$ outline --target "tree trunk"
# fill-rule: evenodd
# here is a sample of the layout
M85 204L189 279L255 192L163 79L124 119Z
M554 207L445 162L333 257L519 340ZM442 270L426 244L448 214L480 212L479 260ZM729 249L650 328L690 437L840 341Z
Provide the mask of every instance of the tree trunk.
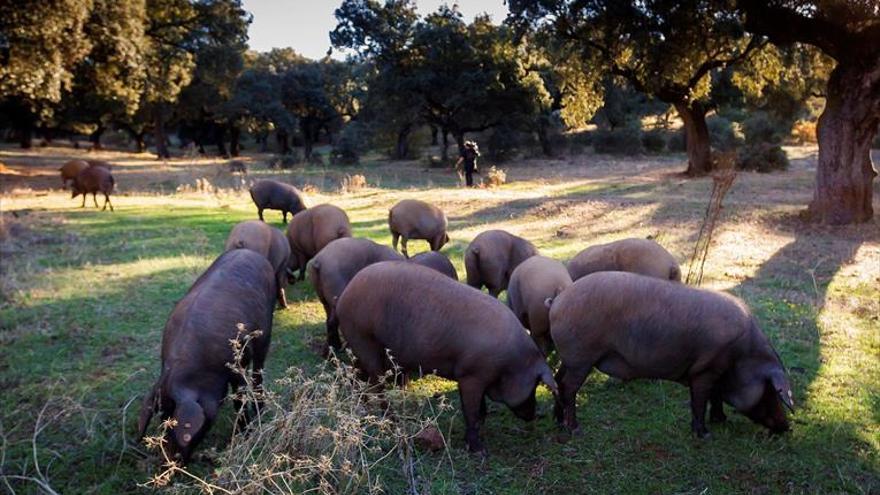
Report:
M214 129L214 138L218 151L219 156L229 159L230 155L225 145L226 133L224 127L215 123L216 124L212 124Z
M463 132L455 132L454 135L457 144L459 155L461 157L464 153L464 145L465 141Z
M143 153L146 151L145 134L144 132L134 133L134 137L136 148L136 153Z
M281 155L289 154L291 151L289 143L289 137L287 131L279 128L276 132L276 140L280 148Z
M90 134L89 139L92 144L92 150L102 150L103 148L101 142L101 138L106 128L102 125L100 125Z
M445 128L441 130L442 138L442 147L441 158L444 163L449 161L448 152L448 137L449 131Z
M158 159L169 159L172 158L168 149L162 111L159 107L154 110L154 128L153 132L157 156Z
M704 175L712 171L713 167L710 140L706 119L707 109L698 102L682 102L673 104L684 124L686 135L686 141L688 161L687 175L692 176Z
M548 128L548 118L543 115L539 117L537 129L537 135L543 154L548 157L554 156L554 151L552 148L549 137Z
M400 129L397 135L397 139L395 151L395 159L399 160L403 160L407 158L409 154L409 138L413 125L407 124Z
M235 125L230 125L230 153L232 157L239 157L241 152L240 137L240 129Z
M29 149L32 147L33 129L30 125L25 124L18 128L18 132L19 144L22 149Z
M433 146L437 146L439 144L438 141L438 135L439 129L435 126L430 126L431 136L431 143L429 143Z
M867 222L873 217L872 199L873 187L872 183L877 174L870 155L872 141L880 124L880 63L875 62L873 67L839 64L832 72L828 82L825 108L818 122L817 131L819 154L813 199L808 210L812 219L825 224L845 224Z

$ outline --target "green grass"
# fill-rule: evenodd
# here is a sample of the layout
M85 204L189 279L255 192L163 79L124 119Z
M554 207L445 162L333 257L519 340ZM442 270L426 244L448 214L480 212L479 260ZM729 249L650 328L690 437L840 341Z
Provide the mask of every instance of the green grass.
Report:
M842 246L831 242L838 234L820 230L798 231L777 250L745 252L747 276L727 276L745 261L710 258L705 279L731 289L750 304L791 372L798 408L789 434L773 438L743 417L732 413L727 424L710 426L712 438L701 442L690 434L687 390L677 384L647 381L621 383L594 372L579 394L579 417L584 433L564 443L550 416L552 401L545 389L539 391L539 420L522 424L500 404L492 404L483 434L491 455L484 461L466 453L454 383L424 379L407 392L430 398L436 391L447 395L456 407L440 419L441 430L451 432L451 453L422 455L440 467L428 482L432 493L880 493L880 330L878 326L877 239L866 230L845 233ZM15 198L3 211L18 210L29 232L6 242L0 310L0 418L4 440L3 474L37 476L31 443L36 422L44 426L36 441L40 470L58 493L119 493L140 490L158 466L132 440L140 396L157 378L160 334L172 306L220 251L231 225L255 216L245 196L119 197L115 214L73 208L65 196L52 194L42 199ZM444 205L450 216L453 242L445 248L463 279L462 251L473 233L489 227L528 232L541 249L565 258L591 242L663 230L663 241L682 259L687 255L708 191L706 182L689 182L679 196L670 180L625 184L599 178L574 185L541 186L516 183L497 192L473 192L481 200L465 206L462 190L425 189L393 175L381 179L384 186L350 195L320 196L347 209L357 235L388 243L386 208L400 197L423 195ZM290 309L276 312L267 374L278 378L290 365L313 369L322 362L312 348L324 338L322 309L307 283L289 288ZM545 198L569 200L572 209L587 201L610 201L615 207L598 221L583 223L573 212L533 216ZM762 217L769 227L728 219L727 234L764 228L781 235L791 234L771 223L779 219L779 205L768 201ZM209 435L201 450L223 449L230 431L227 405L223 421ZM580 227L577 239L557 237L555 224L568 214L568 223ZM21 493L38 493L37 484L9 478L3 487ZM391 487L402 487L401 472L383 472ZM194 471L207 476L212 470L206 455ZM824 260L814 283L805 270ZM631 207L633 200L650 207L646 216ZM811 245L828 241L829 250L813 251ZM266 219L280 226L280 217L271 211ZM728 246L722 231L717 250Z

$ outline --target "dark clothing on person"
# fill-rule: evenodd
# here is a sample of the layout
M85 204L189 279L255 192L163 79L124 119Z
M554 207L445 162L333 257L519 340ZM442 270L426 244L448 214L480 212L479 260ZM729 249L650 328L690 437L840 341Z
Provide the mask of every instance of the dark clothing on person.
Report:
M473 186L473 173L477 171L477 162L478 152L471 148L466 147L461 154L463 161L463 169L465 174L466 184L469 188Z

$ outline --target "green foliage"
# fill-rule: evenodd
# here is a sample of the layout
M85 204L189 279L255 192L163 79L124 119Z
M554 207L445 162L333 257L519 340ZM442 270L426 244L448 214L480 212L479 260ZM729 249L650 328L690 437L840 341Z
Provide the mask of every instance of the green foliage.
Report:
M739 136L733 122L721 116L716 115L707 119L707 125L710 135L710 139L713 149L724 151L730 151L739 147L742 143L742 137Z
M331 164L352 165L359 163L360 157L367 149L370 141L367 130L361 122L351 122L345 126L337 137L329 156Z
M787 134L784 127L767 113L758 111L751 114L743 123L743 133L745 137L745 143L748 145L763 144L780 144Z
M511 160L518 154L522 146L527 143L527 137L517 129L502 125L495 128L491 131L486 142L486 158L492 162L501 163Z
M642 133L641 141L645 150L652 153L658 153L662 152L666 149L667 141L667 131L660 129L652 129Z
M786 170L789 165L789 161L784 150L777 144L768 143L764 142L745 146L738 151L736 165L738 169L755 171L763 173Z
M593 134L592 142L595 152L602 153L628 155L633 155L642 152L642 139L641 130L635 126L627 126L622 128L612 129L602 129L596 130Z

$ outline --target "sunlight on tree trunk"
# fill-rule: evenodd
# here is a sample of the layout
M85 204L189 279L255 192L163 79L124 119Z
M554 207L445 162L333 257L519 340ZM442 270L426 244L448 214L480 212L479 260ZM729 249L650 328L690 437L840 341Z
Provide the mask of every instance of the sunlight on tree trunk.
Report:
M810 216L817 222L829 224L845 224L866 222L873 217L872 201L873 181L877 174L871 159L871 144L880 123L880 64L872 71L840 65L834 70L828 83L828 95L825 108L819 120L818 127L819 156L813 200L809 207Z
M687 175L692 176L704 175L712 171L712 163L710 139L706 119L706 108L698 102L688 103L683 102L674 104L684 124L686 139L688 162Z

